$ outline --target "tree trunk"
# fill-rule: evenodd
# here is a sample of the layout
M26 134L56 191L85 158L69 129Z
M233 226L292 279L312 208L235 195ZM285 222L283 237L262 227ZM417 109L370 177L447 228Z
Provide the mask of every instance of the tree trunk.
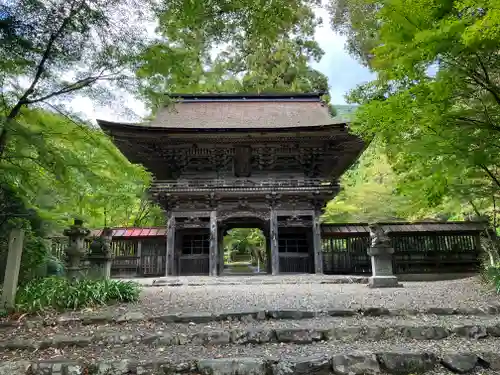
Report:
M8 127L11 122L17 117L23 105L23 103L20 99L15 106L12 109L8 115L5 120L5 123L3 127L0 131L0 161L1 161L4 155L7 146L8 136Z
M6 127L5 127L0 130L0 159L1 161L6 148L7 142L7 132Z

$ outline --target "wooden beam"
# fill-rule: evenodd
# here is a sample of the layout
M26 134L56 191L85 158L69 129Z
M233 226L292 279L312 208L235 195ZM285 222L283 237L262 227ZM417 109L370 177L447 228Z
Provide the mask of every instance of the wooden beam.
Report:
M206 217L210 217L211 213L211 211L180 211L174 210L176 217L183 218L195 217L199 218Z
M280 210L276 212L278 216L313 216L314 214L314 210Z
M323 264L322 245L321 232L320 221L321 211L314 212L312 229L313 231L313 249L314 269L315 274L323 274Z
M166 248L167 246L166 253L166 276L173 276L175 271L175 234L176 230L175 219L175 214L171 213L168 218L167 225L167 241Z
M218 241L217 218L217 213L214 209L210 214L210 234L209 257L209 276L217 276L218 272L217 273L218 257L218 247L219 243Z
M279 274L279 260L278 231L278 226L277 213L275 209L271 207L270 220L270 232L271 254L271 272L273 276Z

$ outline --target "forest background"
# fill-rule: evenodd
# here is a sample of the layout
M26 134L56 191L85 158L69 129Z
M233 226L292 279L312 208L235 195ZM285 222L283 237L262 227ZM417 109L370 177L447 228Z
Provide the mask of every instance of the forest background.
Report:
M335 33L345 36L347 51L372 73L373 79L348 92L347 101L356 107L335 107L325 95L332 116L341 116L352 122L351 129L370 143L362 157L342 178L343 191L327 205L323 218L325 222L345 222L430 219L447 220L486 218L496 229L499 181L500 55L500 0L332 0L327 3L311 0L276 0L268 3L255 0L172 0L168 1L118 0L23 0L0 3L0 250L5 254L8 229L22 224L28 232L23 267L27 275L48 256L46 237L59 232L77 215L90 227L164 225L164 218L158 207L148 200L146 192L152 176L140 166L130 164L97 127L68 104L78 95L105 107L126 108L123 98L130 95L145 103L151 117L166 100L165 93L222 92L303 92L335 90L335 83L312 66L325 54L314 37L316 28L327 22ZM242 229L231 234L238 243L255 233ZM320 20L318 9L326 10L328 17Z

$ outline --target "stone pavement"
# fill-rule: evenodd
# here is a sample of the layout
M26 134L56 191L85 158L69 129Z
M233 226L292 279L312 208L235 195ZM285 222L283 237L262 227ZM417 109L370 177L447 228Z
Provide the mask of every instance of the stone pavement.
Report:
M220 375L278 375L335 374L339 375L402 374L443 374L464 373L489 375L500 374L500 298L474 279L426 283L406 283L403 289L372 290L361 284L281 283L265 285L248 284L238 285L165 286L144 289L142 304L125 305L13 322L3 322L0 326L0 375L131 375L187 374Z

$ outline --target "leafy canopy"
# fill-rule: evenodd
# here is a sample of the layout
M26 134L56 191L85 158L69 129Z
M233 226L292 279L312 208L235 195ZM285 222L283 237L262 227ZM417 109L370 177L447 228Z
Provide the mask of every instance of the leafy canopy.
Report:
M391 164L399 177L398 187L399 193L410 197L417 205L415 209L433 209L453 201L470 205L468 209L491 206L500 188L497 169L500 164L498 149L500 145L498 121L500 114L499 56L500 38L499 0L474 1L400 0L375 1L371 0L332 1L333 26L347 35L350 50L377 74L377 79L353 90L348 97L351 102L363 104L357 112L354 130L368 139L377 138L384 145Z
M67 220L76 215L82 217L90 226L117 225L131 225L139 211L140 200L145 188L149 185L150 175L141 167L130 164L107 137L99 130L94 129L87 124L80 124L72 122L65 117L41 110L24 110L17 123L18 129L16 137L12 138L10 148L0 163L3 172L0 178L2 185L14 187L27 206L35 208L46 219Z
M328 81L326 76L310 67L310 61L318 61L324 53L314 39L314 29L321 21L314 13L314 7L318 5L317 1L298 0L265 4L251 0L220 3L216 1L200 4L189 3L185 9L186 1L162 2L156 10L159 21L159 38L150 44L143 54L136 74L139 81L141 95L153 109L165 103L166 93L219 92L328 92Z

